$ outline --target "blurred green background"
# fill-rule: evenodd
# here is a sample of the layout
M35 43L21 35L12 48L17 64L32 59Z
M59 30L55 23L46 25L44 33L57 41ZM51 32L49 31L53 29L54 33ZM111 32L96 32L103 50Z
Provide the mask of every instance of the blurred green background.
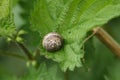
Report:
M75 71L68 71L67 75L68 75L69 80L120 80L120 59L115 56L105 45L94 36L95 37L93 37L85 43L85 50L84 63L84 67L80 68L75 68ZM12 75L21 76L27 71L26 63L24 59L25 57L24 53L19 48L15 43L9 43L2 37L0 37L0 77L8 75ZM32 1L27 0L23 1L22 0L18 2L19 1L15 0L14 6L13 9L15 25L16 25L18 30L21 29L23 29L30 32L28 22L27 23L28 15L26 18L27 13L26 12L30 10L25 7L33 7L29 5L32 3ZM109 21L106 25L105 23L104 28L119 44L120 42L120 17L119 17ZM25 42L27 46L31 51L32 52L39 41L38 39L35 39L35 37L39 37L38 33L34 32L35 33L31 32L31 34L26 34L22 36L25 40ZM22 6L28 1L29 1L30 4L28 5ZM34 40L35 43L33 44L30 39ZM13 57L17 55L19 54L19 56L17 57ZM30 36L30 35L34 35L35 36ZM12 56L10 55L8 54L12 54Z

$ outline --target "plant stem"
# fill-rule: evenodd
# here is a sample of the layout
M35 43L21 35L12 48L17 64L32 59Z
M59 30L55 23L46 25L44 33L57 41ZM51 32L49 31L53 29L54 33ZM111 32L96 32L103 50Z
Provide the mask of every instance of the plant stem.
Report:
M110 49L114 54L115 52L115 56L116 54L119 58L120 56L120 45L109 35L106 31L99 27L95 28L94 27L93 31L98 38Z
M33 60L33 57L29 51L25 46L24 44L16 42L16 43L24 52L27 56L29 60Z

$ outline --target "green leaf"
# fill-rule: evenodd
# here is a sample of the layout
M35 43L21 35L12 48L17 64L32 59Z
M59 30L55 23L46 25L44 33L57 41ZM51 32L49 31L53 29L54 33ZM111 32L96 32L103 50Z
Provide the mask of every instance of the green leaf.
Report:
M0 35L4 37L12 37L12 35L16 33L15 29L16 30L13 20L13 17L11 16L7 16L9 17L6 17L0 20Z
M22 21L26 22L23 24L25 25L21 24L23 25L18 27L20 28L18 29L23 30L27 33L23 35L22 38L24 39L24 43L28 48L30 51L31 52L33 52L33 54L36 48L36 46L38 46L40 41L40 37L39 33L35 31L33 32L34 31L30 29L30 24L29 20L30 12L34 5L34 1L37 1L35 0L19 0L19 4L20 2L19 6L22 11L21 13L23 14L21 15L18 14L21 19L22 17ZM18 20L18 18L16 18L17 22L20 23ZM16 10L18 10L17 8Z
M95 27L97 26L101 26L106 23L111 19L120 15L120 0L64 0L37 0L34 4L34 8L31 12L30 20L31 26L32 29L40 33L41 38L43 38L47 33L52 32L58 32L64 39L64 47L60 50L56 52L52 53L46 51L42 46L42 39L40 42L40 47L41 53L43 56L44 54L46 58L49 58L59 63L63 71L65 71L68 69L73 70L75 66L79 67L83 65L82 64L80 58L83 58L84 54L84 52L81 48L87 32L91 30Z
M5 17L9 15L10 11L10 0L1 0L0 3L0 19Z
M8 37L12 37L13 33L14 35L16 31L15 30L15 26L12 13L11 12L11 4L12 0L2 0L0 3L0 36L6 37L10 36Z

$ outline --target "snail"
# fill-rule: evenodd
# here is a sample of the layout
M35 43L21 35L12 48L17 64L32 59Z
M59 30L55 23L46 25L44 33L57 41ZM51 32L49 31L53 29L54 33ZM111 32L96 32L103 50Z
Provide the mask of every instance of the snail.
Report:
M59 34L55 32L50 32L52 33L48 33L48 34L44 36L42 43L43 47L48 51L50 52L54 52L60 50L63 44L63 38L62 38L60 34L59 36Z

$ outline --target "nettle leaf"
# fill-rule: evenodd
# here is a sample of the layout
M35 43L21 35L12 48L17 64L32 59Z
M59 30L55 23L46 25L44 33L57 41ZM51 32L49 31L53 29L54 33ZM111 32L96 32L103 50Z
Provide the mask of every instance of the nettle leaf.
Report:
M100 26L106 23L111 19L120 15L120 0L36 0L38 1L34 3L34 8L31 12L30 20L31 26L32 29L40 33L41 38L43 38L47 33L52 32L56 32L60 34L64 39L64 47L60 50L54 53L48 52L42 47L42 40L40 40L40 45L41 55L45 55L46 58L49 58L59 63L63 71L65 71L68 69L72 70L76 67L78 67L82 66L81 60L79 59L83 58L84 54L84 50L81 49L83 45L83 42L85 38L87 32L93 29L94 27L99 26Z
M17 32L15 31L16 29L13 21L13 17L11 16L7 16L9 17L6 17L0 20L0 35L4 37L10 37Z
M1 0L0 3L0 36L7 37L11 37L16 31L15 30L15 26L12 13L11 12L11 6L12 0Z
M10 10L9 12L10 8L10 0L1 0L0 3L0 19L6 17L8 14L9 16Z

